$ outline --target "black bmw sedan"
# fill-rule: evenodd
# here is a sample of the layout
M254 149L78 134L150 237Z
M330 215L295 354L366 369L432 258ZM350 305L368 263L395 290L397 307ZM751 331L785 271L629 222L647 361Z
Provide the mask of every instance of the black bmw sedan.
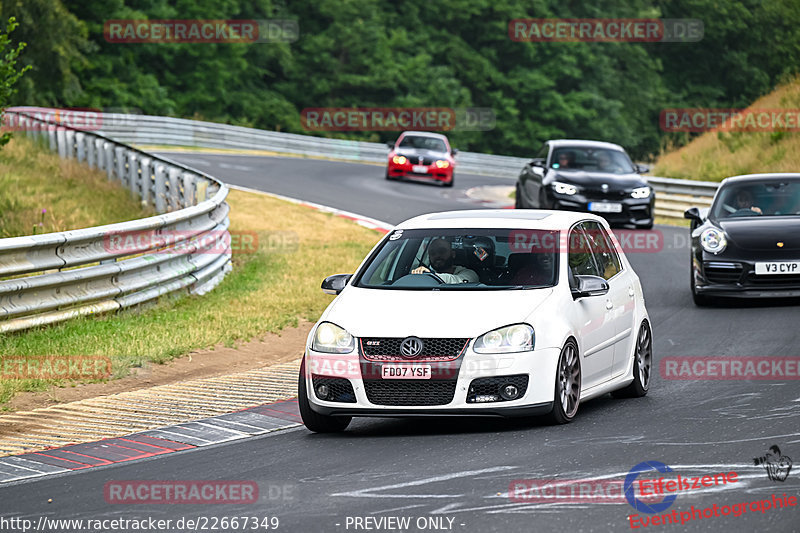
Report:
M800 174L755 174L728 178L723 181L715 196L711 207L703 210L694 207L686 211L685 217L691 221L691 274L690 287L696 305L706 305L716 296L755 298L766 297L800 297Z
M648 229L653 226L654 191L640 174L646 172L649 168L634 164L621 146L604 142L581 140L552 140L545 142L535 158L523 168L516 185L516 209L535 208L590 212L597 214L608 220L610 224Z

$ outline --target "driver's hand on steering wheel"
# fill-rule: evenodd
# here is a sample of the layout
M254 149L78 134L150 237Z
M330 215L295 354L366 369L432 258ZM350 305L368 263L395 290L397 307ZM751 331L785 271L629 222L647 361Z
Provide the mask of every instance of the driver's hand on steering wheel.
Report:
M751 208L750 206L750 210L758 214L763 214L762 210L760 208L756 206L752 206Z
M420 266L410 272L413 274L422 274L430 272L430 270L424 266Z

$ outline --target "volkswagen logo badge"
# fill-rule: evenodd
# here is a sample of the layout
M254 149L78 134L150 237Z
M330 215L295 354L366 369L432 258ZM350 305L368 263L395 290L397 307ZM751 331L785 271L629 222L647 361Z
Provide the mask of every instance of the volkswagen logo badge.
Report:
M422 352L424 344L422 340L416 337L408 337L402 341L400 348L401 356L407 359L411 359L416 357Z

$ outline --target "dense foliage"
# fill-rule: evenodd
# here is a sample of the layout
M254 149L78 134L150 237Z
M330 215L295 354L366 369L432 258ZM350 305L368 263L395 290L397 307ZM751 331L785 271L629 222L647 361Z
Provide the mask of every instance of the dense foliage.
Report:
M398 2L365 0L0 0L0 16L16 16L21 24L12 38L29 43L20 61L34 68L21 81L16 103L76 107L133 107L145 113L190 117L302 133L300 113L304 108L392 106L429 107L490 107L497 115L496 129L491 132L451 132L451 140L461 149L528 156L543 139L574 136L622 143L639 157L656 152L668 139L658 126L659 111L666 107L743 107L800 66L800 3L795 0L630 0L623 6L614 1L568 2L553 0L406 0ZM702 19L706 36L698 43L541 43L512 41L507 34L510 19L552 17ZM301 37L294 43L246 44L123 44L106 42L102 26L107 19L296 19ZM331 136L385 141L397 135L390 132L348 132Z

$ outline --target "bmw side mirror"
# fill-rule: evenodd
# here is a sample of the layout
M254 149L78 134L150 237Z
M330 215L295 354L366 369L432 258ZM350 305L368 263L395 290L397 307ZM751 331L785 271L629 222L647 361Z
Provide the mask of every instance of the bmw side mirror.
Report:
M459 151L459 150L455 148L453 148L451 149L451 153L454 157Z
M393 149L394 149L395 145L395 142L393 141L388 141L386 144L388 148Z
M636 172L640 174L644 174L650 171L650 170L649 166L640 164L636 164Z
M335 274L324 279L321 285L321 288L324 293L333 295L337 295L342 292L342 291L349 281L353 274Z
M607 294L609 290L609 286L606 280L598 276L588 275L577 275L575 278L576 286L570 289L574 300L585 297L600 296Z

